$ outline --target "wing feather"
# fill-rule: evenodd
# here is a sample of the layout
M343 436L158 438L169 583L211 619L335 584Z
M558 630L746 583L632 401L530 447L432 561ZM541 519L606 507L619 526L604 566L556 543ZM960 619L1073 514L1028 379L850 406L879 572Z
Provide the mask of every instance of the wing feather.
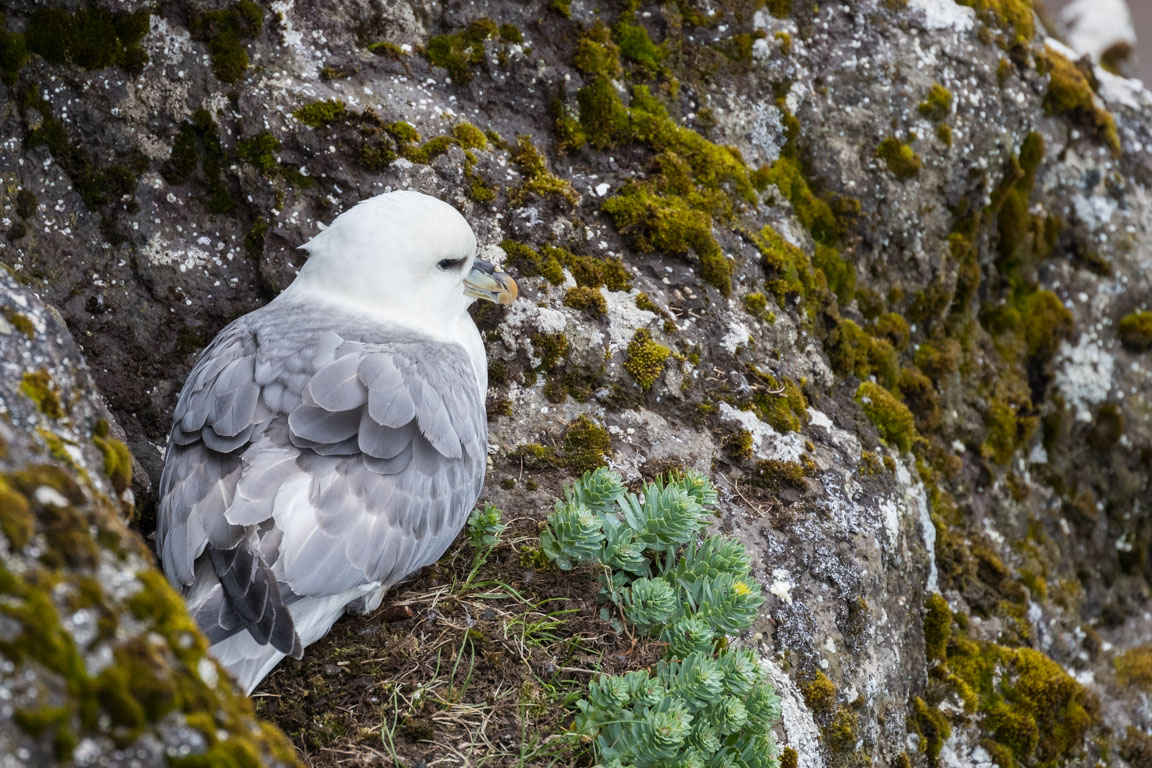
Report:
M355 318L301 315L273 304L228 326L200 357L178 401L162 480L158 544L169 579L196 598L195 615L214 641L243 630L287 653L297 653L299 644L286 603L301 597L335 595L366 585L388 586L440 556L462 526L481 489L485 469L487 433L483 403L470 362L461 347L431 341L408 332L368 326Z

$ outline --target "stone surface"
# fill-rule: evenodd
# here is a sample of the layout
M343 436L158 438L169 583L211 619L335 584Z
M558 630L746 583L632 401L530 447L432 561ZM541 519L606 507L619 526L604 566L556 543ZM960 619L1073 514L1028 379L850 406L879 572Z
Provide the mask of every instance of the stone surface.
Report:
M492 459L486 498L515 515L544 515L572 467L534 469L526 491L521 445L564 446L565 429L583 414L608 429L612 464L633 480L681 465L708 471L723 489L721 528L745 540L768 596L759 630L746 638L789 679L781 738L804 766L912 763L1090 764L1137 753L1119 747L1128 727L1152 728L1148 695L1116 679L1113 659L1150 637L1147 482L1152 440L1148 354L1117 337L1119 318L1150 306L1152 95L1139 84L1062 57L1024 0L960 4L941 0L644 5L629 19L605 3L351 3L336 9L289 1L268 4L230 50L208 44L205 29L248 6L170 4L151 14L140 47L148 61L93 68L32 53L1 87L2 263L62 313L146 476L157 479L171 406L196 353L231 319L265 302L290 281L304 254L296 248L342 209L385 189L416 188L458 205L487 249L510 239L539 251L552 244L582 257L623 260L628 284L604 288L607 316L564 304L581 270L570 260L558 276L507 249L524 298L509 310L477 308L490 353ZM641 25L664 53L626 44L620 68L581 60L580 41L626 40L619 23ZM516 27L523 39L480 25L459 39L456 81L422 55L433 36L459 33L482 16ZM927 597L940 592L953 616L940 655L925 645ZM681 208L628 221L614 212L640 189ZM909 408L916 427L857 392L870 378ZM433 140L465 121L491 133L485 147ZM8 33L28 34L38 21L30 6L16 5L4 21ZM148 487L136 484L142 534L152 527ZM646 84L671 114L666 121L631 88ZM554 179L535 171L520 136L539 148ZM705 236L672 232L693 215L706 215ZM669 356L634 343L643 329ZM237 45L250 64L229 79ZM594 123L594 108L609 103L607 129ZM6 384L30 369L5 362ZM397 142L408 122L422 141ZM607 92L634 109L622 119ZM27 423L3 426L30 442ZM950 98L928 102L938 84Z

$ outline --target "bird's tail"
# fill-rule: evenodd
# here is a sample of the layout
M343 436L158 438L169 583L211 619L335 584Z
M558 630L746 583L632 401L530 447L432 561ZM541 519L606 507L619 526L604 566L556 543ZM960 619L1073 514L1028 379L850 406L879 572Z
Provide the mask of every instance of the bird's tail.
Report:
M238 685L249 695L286 655L269 644L259 644L248 631L242 630L213 644L209 651L234 677ZM378 584L369 584L338 595L301 598L290 604L289 609L302 645L306 647L326 634L352 602L361 603L366 595L371 599L378 591L383 593Z

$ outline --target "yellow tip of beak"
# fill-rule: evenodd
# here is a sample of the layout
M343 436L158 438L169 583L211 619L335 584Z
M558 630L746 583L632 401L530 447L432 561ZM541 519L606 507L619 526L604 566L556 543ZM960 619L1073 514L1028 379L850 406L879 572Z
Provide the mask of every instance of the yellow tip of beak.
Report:
M487 300L505 306L511 305L518 297L518 287L514 279L508 274L496 271L494 266L488 263L477 259L473 263L472 269L464 280L465 294L472 297Z

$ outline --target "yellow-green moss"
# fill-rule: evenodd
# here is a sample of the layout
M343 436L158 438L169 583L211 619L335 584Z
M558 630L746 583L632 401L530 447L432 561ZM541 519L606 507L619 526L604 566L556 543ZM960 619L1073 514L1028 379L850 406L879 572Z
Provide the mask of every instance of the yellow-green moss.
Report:
M946 600L939 593L933 593L927 599L925 603L924 634L927 659L934 661L944 661L947 645L951 635L952 613Z
M624 367L633 377L642 389L649 390L663 371L665 363L671 352L669 348L655 341L648 330L643 328L636 331L628 346L627 355Z
M959 342L952 338L935 339L935 343L925 342L920 344L914 356L915 365L931 377L938 378L957 371L960 366L962 355L962 350Z
M935 133L939 141L947 147L951 147L953 143L953 129L948 123L941 123L936 126Z
M17 312L10 308L3 308L3 317L18 331L30 339L34 339L36 334L35 327L31 320L25 315Z
M35 520L24 496L10 487L7 481L0 477L0 530L7 539L13 551L20 551L27 545L35 528Z
M1130 649L1116 657L1114 661L1117 678L1121 685L1138 688L1143 691L1152 693L1152 645L1145 645Z
M54 380L45 368L34 372L24 372L20 389L22 393L33 401L40 412L51 419L59 419L65 414L59 395L56 390Z
M798 768L798 753L796 749L792 747L785 747L782 751L780 757L780 768Z
M902 451L910 450L913 442L918 436L916 432L913 414L903 403L881 386L870 381L861 382L857 390L856 399L868 417L874 424L883 440Z
M907 347L910 340L910 329L908 323L901 315L894 313L887 313L879 315L875 322L875 336L887 340L896 351L901 351Z
M918 175L922 167L922 159L909 145L894 137L889 137L880 143L876 151L876 156L885 162L890 171L901 181L910 179Z
M939 765L939 756L945 741L951 736L951 729L946 718L940 711L929 706L919 697L914 697L913 702L913 709L915 717L915 725L922 738L920 749L926 755L929 765L934 766Z
M453 127L453 135L462 147L466 149L486 149L488 146L488 141L486 136L483 131L471 124L466 122L462 122Z
M541 362L537 370L547 372L553 369L566 357L569 347L568 338L562 333L552 333L538 332L530 336L530 340L537 355L541 358Z
M835 370L843 375L853 374L861 380L874 376L880 384L890 389L895 388L898 376L897 354L895 349L888 340L875 338L857 325L854 321L845 319L831 332L826 344L830 359Z
M1114 117L1104 108L1097 104L1089 78L1078 66L1051 47L1046 47L1046 58L1049 69L1049 87L1044 100L1044 106L1051 113L1064 115L1094 131L1097 137L1102 141L1116 154L1120 153L1121 147Z
M779 432L799 431L811 420L807 410L808 401L794 380L785 377L782 381L769 374L753 368L750 371L756 382L756 391L751 402L752 409L760 419L766 422Z
M1010 47L1023 45L1031 41L1035 33L1032 0L956 0L959 4L974 8L986 22L993 22L1003 29L1008 38L1006 44Z
M564 305L583 311L595 316L607 316L607 303L605 297L598 288L594 288L582 286L578 286L571 289L566 293L563 301Z
M789 488L803 491L806 487L806 478L811 472L810 465L794 461L784 461L773 459L758 461L750 477L753 485L776 492Z
M506 239L499 244L508 256L509 264L516 267L521 275L528 276L536 275L546 278L550 283L558 285L564 282L564 276L562 266L554 253L540 253L528 246L510 239Z
M128 447L121 441L108 435L106 426L101 435L99 428L93 439L94 444L102 451L104 462L104 471L117 493L122 493L131 485L132 475L132 458Z
M841 306L845 306L851 303L854 298L857 278L853 263L841 258L839 250L817 242L811 263L823 272L828 286L836 296Z
M664 48L653 43L647 31L644 27L622 18L613 28L613 36L622 55L638 65L648 74L654 74L660 71L662 62L666 54Z
M763 293L753 292L744 295L744 305L749 314L762 319L774 322L775 318L774 314L769 312L767 308L767 299Z
M918 110L921 115L934 122L939 122L943 120L950 114L953 102L953 95L948 89L938 83L934 83L923 102L919 103Z
M607 430L585 415L581 415L568 426L562 438L564 464L577 475L605 465L611 452L611 437Z
M602 208L612 219L617 228L630 234L638 249L646 253L660 251L680 255L694 253L700 260L702 278L726 295L731 291L732 264L724 255L712 233L712 219L709 213L693 208L683 197L655 194L644 184L633 183L626 186L620 194L605 201Z
M811 189L802 171L799 160L793 155L783 154L770 168L759 170L754 179L758 187L763 188L770 184L776 186L785 198L789 200L797 217L817 242L833 245L838 241L841 235L841 229L836 217L827 201L816 195Z
M480 18L473 21L466 27L454 33L430 38L425 47L425 55L432 65L446 69L455 83L466 84L473 79L472 67L483 62L485 58L484 42L496 38L499 34L499 26L489 18Z
M531 195L543 199L555 197L574 205L580 198L570 184L551 173L547 167L547 162L528 136L523 135L518 137L515 147L511 153L511 160L523 176L522 183L510 191L509 196L514 205L523 205Z
M346 105L343 101L335 100L322 100L307 104L295 110L292 114L304 124L314 128L328 125L345 120L349 115Z
M802 250L788 241L770 226L765 226L752 237L762 257L767 287L773 294L779 306L784 308L789 297L800 297L806 307L812 309L828 289L822 273L814 271L810 258Z
M1117 325L1117 332L1121 340L1126 346L1141 351L1152 347L1152 312L1140 311L1128 314L1121 318Z
M401 60L406 56L405 52L401 46L395 43L388 41L380 41L367 46L368 51L378 56L386 56L397 60Z
M823 672L816 670L811 679L800 686L805 703L814 714L821 715L831 713L836 703L836 687Z
M591 288L605 287L612 291L626 291L630 289L630 276L627 269L619 258L611 257L599 257L576 254L563 247L548 245L543 245L540 250L540 257L551 262L551 260L569 269L579 286Z

